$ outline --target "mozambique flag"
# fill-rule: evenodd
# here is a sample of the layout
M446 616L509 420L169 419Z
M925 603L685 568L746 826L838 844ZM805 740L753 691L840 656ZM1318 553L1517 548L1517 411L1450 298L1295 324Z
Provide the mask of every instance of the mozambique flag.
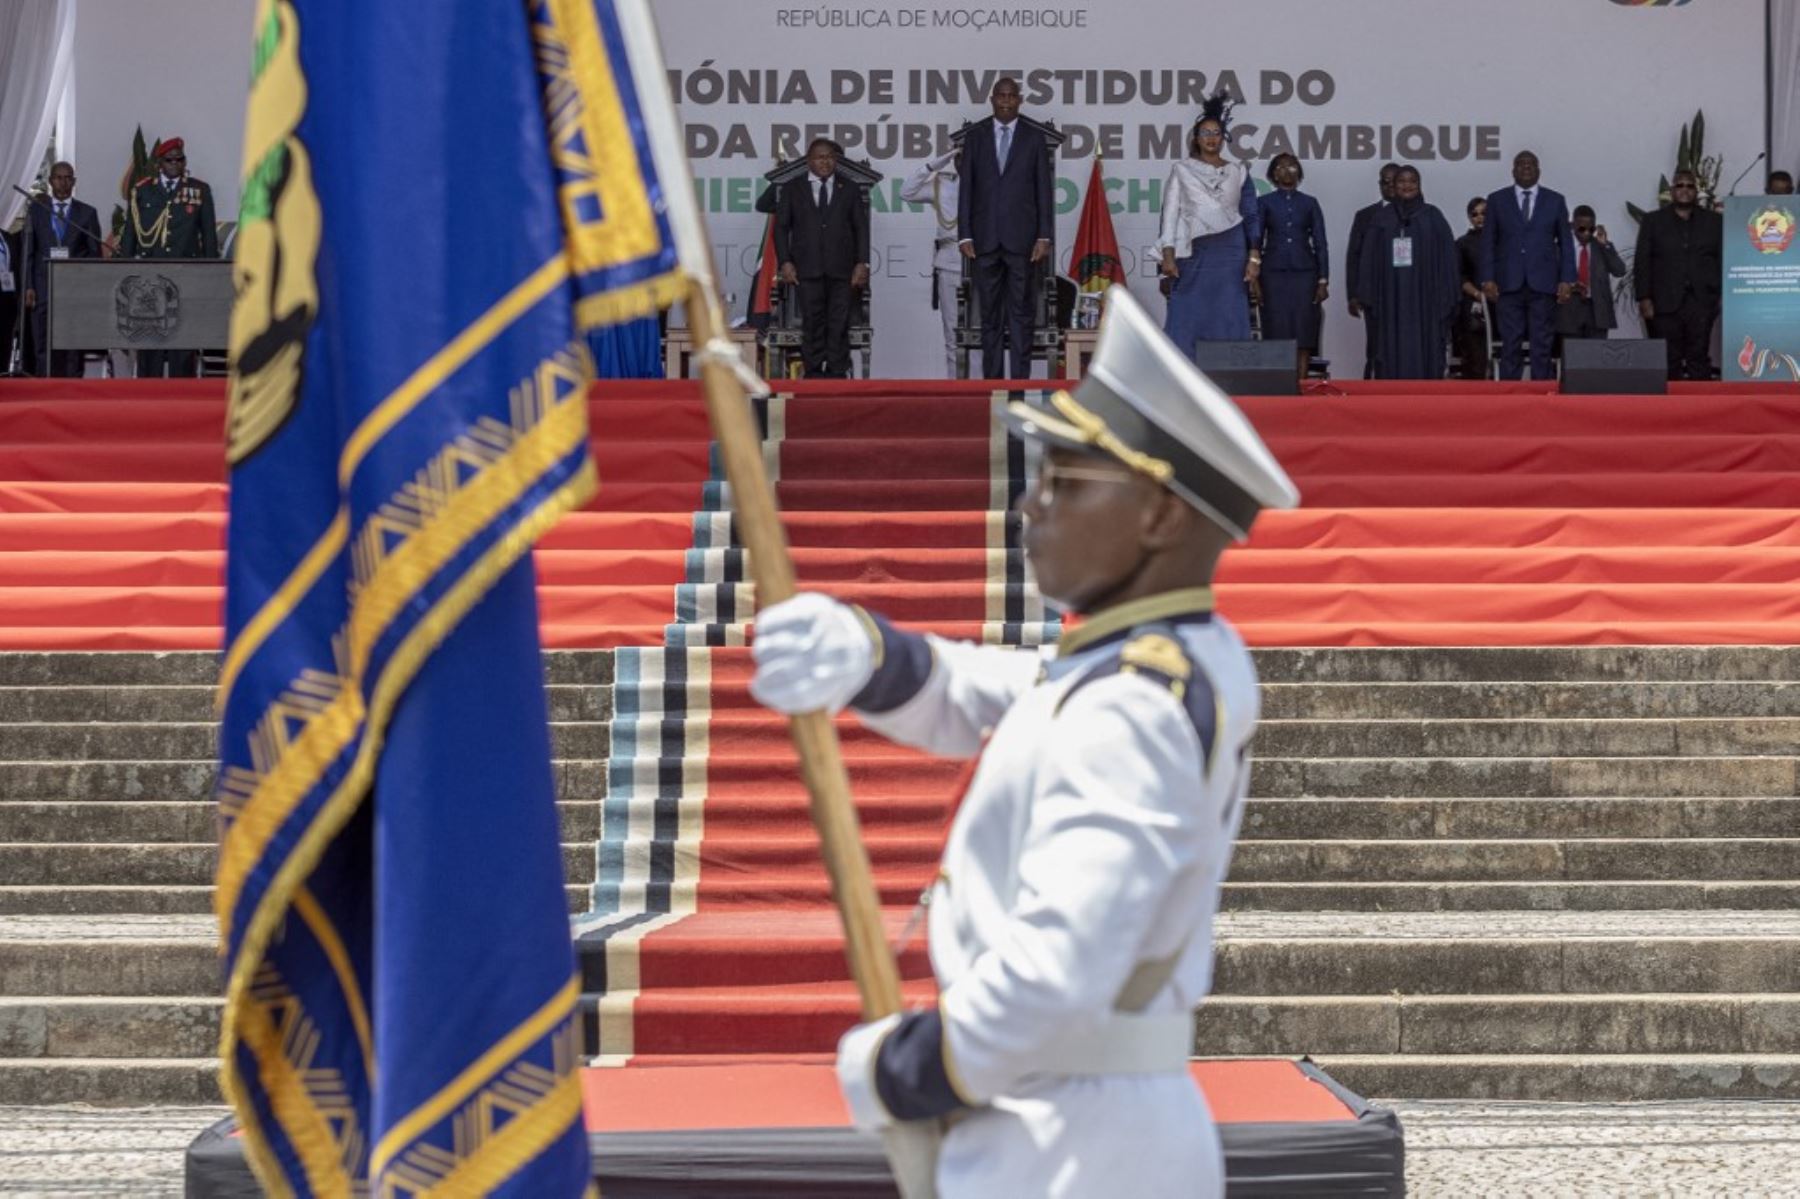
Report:
M642 0L495 0L474 4L259 0L231 337L234 364L227 432L231 489L216 903L227 980L221 1076L261 1182L272 1195L581 1195L591 1180L581 1117L577 1004L529 548L542 531L595 490L585 411L595 329L652 313L677 297L693 211L660 59Z
M1096 154L1071 254L1070 274L1082 291L1100 293L1113 283L1123 285L1127 282L1105 190L1100 158Z
M778 266L775 260L774 216L766 218L764 237L746 308L746 324L757 329L766 329L773 317L772 306Z

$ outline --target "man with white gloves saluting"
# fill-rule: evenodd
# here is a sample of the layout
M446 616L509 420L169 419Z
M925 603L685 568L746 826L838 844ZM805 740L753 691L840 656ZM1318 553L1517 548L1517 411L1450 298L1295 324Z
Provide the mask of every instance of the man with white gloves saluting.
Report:
M930 952L941 995L936 1007L853 1028L839 1044L838 1076L855 1122L868 1130L908 1119L944 1122L938 1189L944 1197L1212 1196L1224 1193L1221 1144L1188 1066L1192 1010L1211 984L1213 919L1245 798L1258 701L1253 664L1236 631L1214 613L1210 585L1220 553L1245 537L1261 508L1293 508L1298 492L1237 408L1180 353L1122 288L1112 288L1091 371L1076 392L1007 404L999 418L1042 450L1042 465L1024 500L1025 547L1044 596L1084 619L1045 656L904 632L874 614L811 593L771 607L756 622L754 695L783 713L852 707L864 723L890 738L943 756L980 757L929 897Z
M912 203L929 204L934 221L931 303L939 311L944 334L947 378L957 377L956 349L957 289L963 278L963 258L958 248L959 176L960 151L954 149L926 162L909 174L902 186L900 199Z

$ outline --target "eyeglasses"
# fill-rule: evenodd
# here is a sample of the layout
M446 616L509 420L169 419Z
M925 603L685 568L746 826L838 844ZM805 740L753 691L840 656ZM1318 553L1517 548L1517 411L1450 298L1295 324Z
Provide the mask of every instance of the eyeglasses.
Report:
M1697 184L1690 181L1679 181L1671 184L1671 190L1693 190L1697 189Z
M177 154L169 154L163 156L163 161L170 162L180 162L185 163L186 159L185 155Z
M1108 484L1128 483L1140 477L1132 471L1096 469L1058 464L1046 457L1039 466L1036 477L1030 485L1030 492L1041 507L1048 507L1053 503L1059 486L1062 482L1075 480Z
M1202 128L1196 131L1196 136L1202 138L1222 138L1225 136L1222 130L1214 128Z

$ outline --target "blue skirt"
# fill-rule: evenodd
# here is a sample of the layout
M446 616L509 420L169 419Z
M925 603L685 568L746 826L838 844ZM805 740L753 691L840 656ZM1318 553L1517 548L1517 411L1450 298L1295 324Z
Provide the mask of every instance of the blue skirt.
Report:
M1178 347L1190 355L1198 341L1250 340L1251 334L1249 302L1244 276L1249 253L1242 226L1193 240L1190 256L1176 260L1178 275L1169 296L1164 330Z
M1313 351L1318 348L1321 307L1314 301L1319 277L1315 271L1271 270L1260 275L1262 335L1265 340L1293 340L1302 348Z

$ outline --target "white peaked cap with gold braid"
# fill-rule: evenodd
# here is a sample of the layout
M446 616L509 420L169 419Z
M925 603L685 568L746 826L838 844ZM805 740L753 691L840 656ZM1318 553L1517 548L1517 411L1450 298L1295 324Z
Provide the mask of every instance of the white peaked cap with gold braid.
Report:
M1290 509L1299 505L1299 491L1236 404L1173 344L1125 288L1115 285L1106 292L1105 314L1086 376L1073 392L1054 392L1040 402L1018 397L1003 403L998 416L1020 435L1039 442L1111 456L1176 492L1241 542L1245 539L1258 512L1265 508Z

